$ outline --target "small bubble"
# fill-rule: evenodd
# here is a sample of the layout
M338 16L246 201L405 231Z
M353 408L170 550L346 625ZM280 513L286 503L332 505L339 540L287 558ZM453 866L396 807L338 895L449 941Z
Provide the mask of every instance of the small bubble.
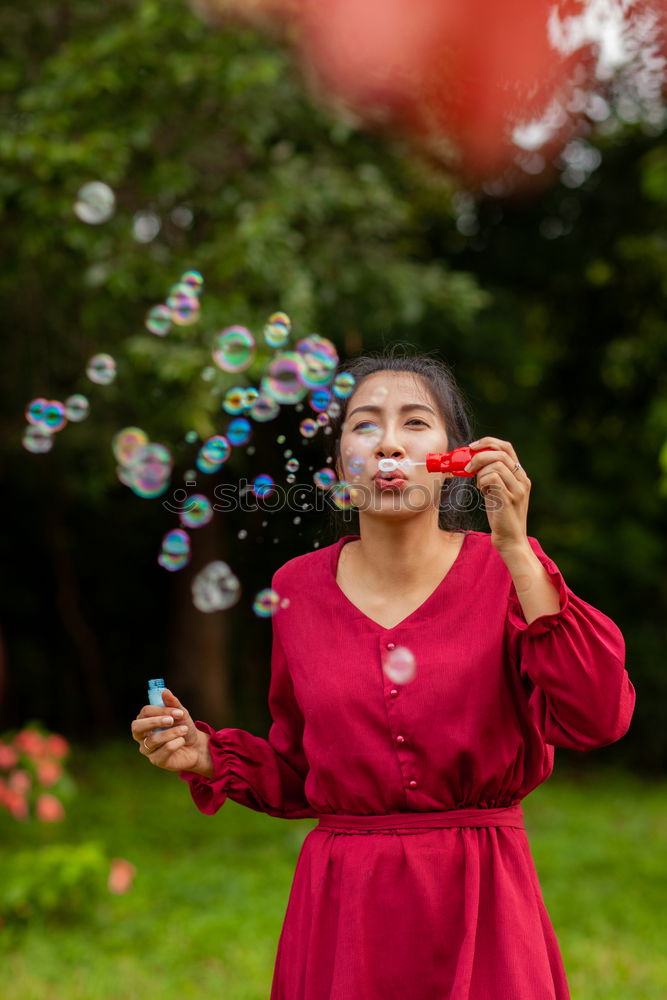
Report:
M250 445L246 450L246 454L250 455L254 454L256 449L254 445Z
M298 403L295 407L295 409L297 412L301 412L304 408L302 403Z
M243 529L242 529L238 532L237 536L240 540L244 540L247 536L248 534L247 530Z
M196 431L190 429L185 435L184 439L187 443L191 444L197 441L198 435Z
M293 519L293 524L297 525L301 523L301 517L297 516Z
M276 439L278 444L282 444L284 443L286 439L285 435L281 435Z
M268 521L264 520L266 521L262 521L261 524L262 527L266 527L268 525Z
M293 473L289 473L286 477L286 480L288 484L292 484L296 481L296 477Z
M315 548L318 548L320 544L319 541L315 541L313 544L314 549Z
M283 454L285 458L289 458L293 455L293 451L288 449Z

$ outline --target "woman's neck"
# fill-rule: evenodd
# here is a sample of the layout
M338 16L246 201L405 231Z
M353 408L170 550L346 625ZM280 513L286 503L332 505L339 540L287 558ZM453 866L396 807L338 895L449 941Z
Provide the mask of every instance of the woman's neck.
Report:
M447 532L440 529L436 520L416 517L404 521L372 520L360 516L360 540L355 546L355 558L357 571L363 576L363 582L373 588L388 587L392 590L392 582L397 584L396 590L403 591L419 586L431 573L437 576L444 559L459 545L459 533Z

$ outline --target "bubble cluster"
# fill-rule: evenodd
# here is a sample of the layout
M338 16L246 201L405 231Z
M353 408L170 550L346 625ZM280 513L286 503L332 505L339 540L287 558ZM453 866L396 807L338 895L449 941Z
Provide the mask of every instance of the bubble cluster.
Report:
M189 535L181 529L175 529L166 533L162 540L160 553L158 557L158 562L163 568L173 572L181 569L189 562L191 550Z
M157 336L164 337L170 330L173 324L179 326L188 326L196 322L200 315L200 297L203 291L204 279L199 271L190 270L183 273L176 283L172 285L166 297L166 301L150 308L145 316L145 325L147 330Z
M115 196L113 191L105 182L94 181L84 184L79 190L73 207L75 215L82 221L91 225L99 225L109 220L113 215L115 208Z
M50 400L39 396L28 403L24 414L28 425L24 430L22 437L22 446L31 454L44 454L53 448L54 436L66 426L69 421L76 423L88 417L89 405L87 398L79 394L68 397L64 403L58 400Z
M253 602L253 610L256 615L264 618L273 616L279 608L280 604L280 597L276 591L271 588L266 588L257 593Z
M192 596L195 607L199 610L207 613L230 608L238 602L241 592L241 585L228 564L222 561L215 561L210 563L196 575L192 582Z
M87 364L86 373L89 379L96 384L107 386L114 382L116 375L116 363L113 357L106 353L100 353L90 358Z

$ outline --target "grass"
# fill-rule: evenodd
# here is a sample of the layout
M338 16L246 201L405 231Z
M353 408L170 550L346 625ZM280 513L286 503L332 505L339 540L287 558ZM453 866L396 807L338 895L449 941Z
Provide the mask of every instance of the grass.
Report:
M191 801L186 784L174 776L149 767L130 744L112 744L85 757L79 749L70 767L80 787L63 825L31 833L40 840L101 843L110 856L128 858L138 869L133 888L126 896L108 896L90 919L69 925L34 921L21 929L0 931L0 963L13 1000L174 1000L211 994L229 1000L268 1000L276 949L299 848L315 820L284 821L253 812L228 800L216 817L200 815ZM573 1000L650 1000L667 995L667 957L664 946L667 906L664 893L667 862L667 783L644 780L617 772L599 771L576 776L557 769L555 775L523 801L526 825L545 901L560 943ZM26 845L26 827L4 823L0 858Z

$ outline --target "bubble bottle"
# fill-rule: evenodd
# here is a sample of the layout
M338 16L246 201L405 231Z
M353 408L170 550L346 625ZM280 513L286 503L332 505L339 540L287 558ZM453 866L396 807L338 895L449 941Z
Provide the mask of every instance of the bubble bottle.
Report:
M163 705L162 693L166 688L165 682L163 678L157 678L148 680L148 701L150 705L159 706ZM167 727L163 727L155 730L156 732L163 731Z
M406 458L399 462L393 459L383 459L378 463L380 471L387 472L393 471L400 466L421 466L425 465L428 472L447 472L459 477L472 478L478 473L471 471L464 471L466 466L477 452L487 450L494 450L489 447L472 449L466 445L445 453L427 453L425 462L414 462Z

